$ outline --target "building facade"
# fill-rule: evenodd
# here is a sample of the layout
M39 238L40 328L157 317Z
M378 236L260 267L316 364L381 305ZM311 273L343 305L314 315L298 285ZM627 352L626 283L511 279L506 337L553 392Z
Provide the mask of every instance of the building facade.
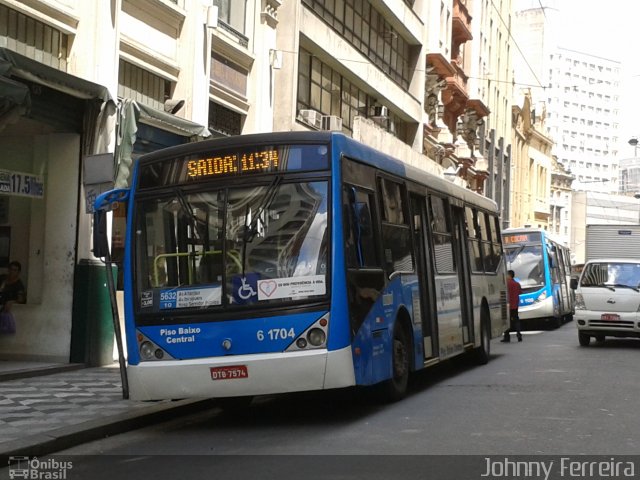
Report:
M619 175L618 180L618 191L621 193L630 194L634 195L640 193L640 158L635 156L631 158L624 158L619 160L619 167L618 171Z
M619 94L621 78L621 67L620 62L567 49L558 48L552 59L550 70L551 93L548 99L549 124L550 134L557 144L553 151L559 162L567 168L575 175L574 190L592 190L604 192L616 192L618 180L618 155L620 108Z
M526 226L548 230L551 222L551 211L550 207L551 193L552 163L551 151L553 146L551 139L542 133L544 129L544 116L536 116L532 106L531 95L528 91L522 98L522 106L513 106L513 160L510 177L510 203L512 207L509 218L510 226L515 227L522 227Z
M575 177L571 172L558 162L555 156L552 160L551 165L550 215L549 226L550 232L561 242L566 246L570 245L571 226L570 221L570 217L572 198L573 193L572 186Z

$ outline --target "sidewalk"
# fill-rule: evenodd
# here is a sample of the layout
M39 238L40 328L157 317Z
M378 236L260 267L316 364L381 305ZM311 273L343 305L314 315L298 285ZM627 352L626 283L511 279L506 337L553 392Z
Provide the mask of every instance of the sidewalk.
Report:
M85 368L79 365L46 364L26 366L1 363L0 368L0 457L9 455L40 456L93 440L139 428L149 424L214 406L214 400L207 399L151 402L142 402L123 399L119 369L117 364L105 367Z

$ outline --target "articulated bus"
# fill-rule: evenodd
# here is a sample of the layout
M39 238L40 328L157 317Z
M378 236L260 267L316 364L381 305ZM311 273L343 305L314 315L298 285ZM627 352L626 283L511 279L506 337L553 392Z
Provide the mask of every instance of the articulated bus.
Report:
M532 324L537 321L550 322L557 327L572 319L575 312L574 294L570 287L571 272L570 249L552 238L545 230L534 228L510 228L503 231L502 236L508 270L514 270L516 280L520 281L523 291L520 297L519 316L523 324Z
M440 177L414 168L336 132L287 132L238 136L173 147L142 156L135 164L130 189L115 189L97 198L95 224L102 224L112 202L126 202L127 218L123 264L128 385L133 399L171 399L195 397L250 397L254 395L372 385L390 401L404 396L410 373L468 351L482 364L489 360L491 339L502 334L507 324L505 269L496 203Z

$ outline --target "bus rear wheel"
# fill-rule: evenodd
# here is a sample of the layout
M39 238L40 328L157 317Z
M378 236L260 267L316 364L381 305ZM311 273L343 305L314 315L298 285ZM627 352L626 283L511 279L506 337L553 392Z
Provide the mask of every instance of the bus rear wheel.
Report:
M487 364L490 358L490 328L489 324L488 315L484 310L481 318L480 331L480 346L474 351L475 359L477 364L482 365Z
M381 384L381 396L384 401L395 402L405 397L407 391L410 368L410 349L409 336L406 330L397 320L394 329L392 344L392 377Z

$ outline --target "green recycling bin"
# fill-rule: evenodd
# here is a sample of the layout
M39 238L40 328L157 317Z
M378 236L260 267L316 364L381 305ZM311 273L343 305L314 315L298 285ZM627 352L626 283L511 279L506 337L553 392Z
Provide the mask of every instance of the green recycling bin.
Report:
M74 287L70 359L70 363L83 363L89 366L99 366L114 364L114 328L110 297L106 274L107 269L104 263L94 260L82 259L76 266L74 277ZM112 273L115 283L117 280L117 266L112 264Z

